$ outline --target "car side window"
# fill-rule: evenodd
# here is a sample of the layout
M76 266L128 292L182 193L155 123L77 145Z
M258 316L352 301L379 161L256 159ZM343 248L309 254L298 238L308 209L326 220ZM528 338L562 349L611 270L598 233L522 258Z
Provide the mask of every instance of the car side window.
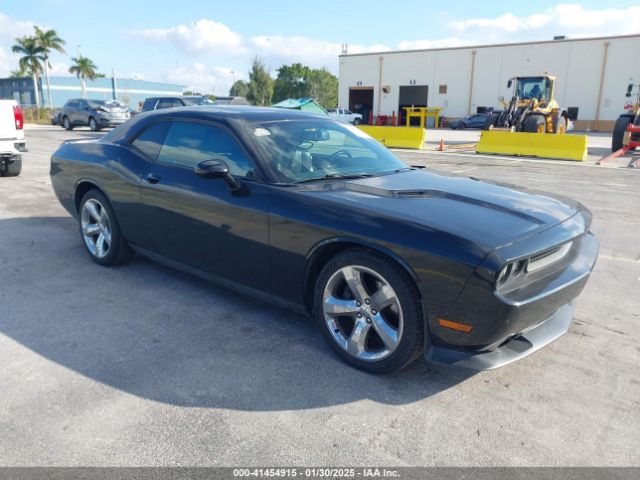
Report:
M170 126L170 122L160 122L150 126L134 139L131 144L140 150L147 157L154 162L157 158L162 146L168 130Z
M173 99L160 99L157 104L156 109L170 108L174 106L174 102Z
M238 176L254 177L254 167L252 163L247 157L237 140L228 132L221 128L196 123L174 122L169 129L157 159L158 162L192 168L199 162L204 160L219 159L227 162L231 174Z

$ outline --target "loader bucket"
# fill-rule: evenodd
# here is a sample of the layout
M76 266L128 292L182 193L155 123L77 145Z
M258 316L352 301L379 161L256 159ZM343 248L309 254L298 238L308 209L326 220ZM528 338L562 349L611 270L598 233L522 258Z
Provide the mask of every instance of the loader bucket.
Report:
M561 159L579 161L584 161L587 157L587 135L535 133L514 132L490 130L481 132L481 137L476 147L476 153L483 153L523 156L531 156L540 158Z

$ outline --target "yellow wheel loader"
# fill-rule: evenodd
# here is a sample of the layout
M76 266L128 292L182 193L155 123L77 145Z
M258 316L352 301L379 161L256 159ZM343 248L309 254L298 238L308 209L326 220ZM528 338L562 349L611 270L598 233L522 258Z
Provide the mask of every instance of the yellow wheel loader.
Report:
M586 159L587 149L587 137L583 135L565 135L570 124L566 110L560 107L554 96L556 78L548 75L539 76L515 77L508 81L507 86L513 91L510 103L503 102L504 110L488 115L476 151L480 153L485 153L530 156L545 158L556 158L582 161Z

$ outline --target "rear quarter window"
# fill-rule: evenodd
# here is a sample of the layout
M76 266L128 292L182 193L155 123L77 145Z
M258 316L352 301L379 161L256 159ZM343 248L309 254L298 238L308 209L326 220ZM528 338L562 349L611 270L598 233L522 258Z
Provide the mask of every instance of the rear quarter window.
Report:
M156 160L161 149L168 130L170 126L170 122L159 122L148 127L131 142L131 144L143 153L148 158L153 161Z

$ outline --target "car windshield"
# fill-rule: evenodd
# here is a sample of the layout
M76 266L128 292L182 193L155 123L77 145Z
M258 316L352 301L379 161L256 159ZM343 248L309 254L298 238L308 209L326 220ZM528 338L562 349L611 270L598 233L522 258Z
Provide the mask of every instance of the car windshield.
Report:
M353 126L319 118L320 119L291 120L256 123L249 126L250 134L267 160L269 169L281 182L288 183L304 182L331 178L373 176L410 168L386 148L357 128Z

